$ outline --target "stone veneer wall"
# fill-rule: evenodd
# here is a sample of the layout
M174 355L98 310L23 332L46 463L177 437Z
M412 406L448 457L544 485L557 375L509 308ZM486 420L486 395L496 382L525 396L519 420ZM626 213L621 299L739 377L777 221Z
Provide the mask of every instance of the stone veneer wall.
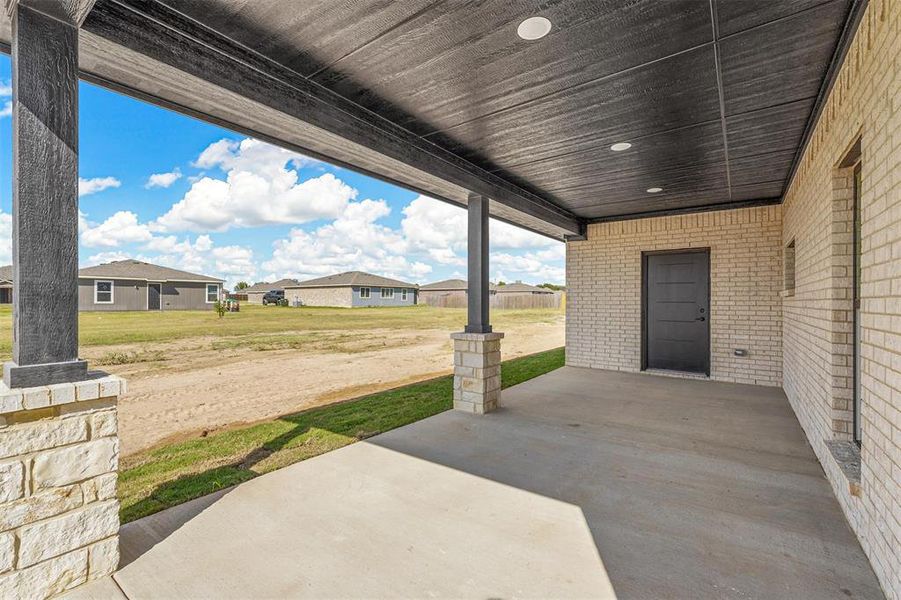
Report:
M119 447L117 425L117 398L124 390L124 381L114 377L103 377L82 382L13 390L0 385L0 598L42 598L58 594L86 582L112 573L118 565L119 505L116 494Z
M710 247L711 278L711 380L778 386L782 381L781 314L782 262L782 233L781 206L765 207L596 224L589 225L587 240L567 243L567 294L566 359L567 365L638 372L641 366L641 259L643 251ZM734 355L735 348L748 349L748 355L740 358Z
M796 242L796 292L784 300L784 389L889 599L901 600L901 3L896 0L871 0L794 179L787 192L784 205L784 240ZM850 485L825 443L851 438L852 409L851 202L851 172L836 168L857 138L861 140L862 164L861 232L862 422L860 487Z
M450 334L454 345L454 363L453 404L455 409L474 414L484 414L495 410L500 406L501 383L501 340L505 335L499 332L485 333L461 333Z

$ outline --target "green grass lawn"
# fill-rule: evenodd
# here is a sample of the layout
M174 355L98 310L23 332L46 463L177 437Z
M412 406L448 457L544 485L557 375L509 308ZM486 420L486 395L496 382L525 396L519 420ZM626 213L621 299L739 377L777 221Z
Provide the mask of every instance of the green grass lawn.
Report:
M300 331L388 329L430 329L461 330L466 320L466 309L450 309L425 306L373 308L320 308L266 307L244 304L239 313L230 313L220 320L214 311L110 312L81 312L79 318L79 342L81 346L98 346L170 341L189 338L210 336L226 339L230 337ZM552 322L563 314L563 310L551 309L496 311L492 313L492 322L499 331L509 324L543 322ZM0 358L7 359L11 353L11 307L0 305Z
M215 433L206 437L167 445L128 457L122 464L119 481L122 522L128 522L215 491L253 478L259 475L448 410L452 405L452 375L439 378L239 428ZM506 388L564 366L564 349L552 350L506 361L502 365L502 386Z

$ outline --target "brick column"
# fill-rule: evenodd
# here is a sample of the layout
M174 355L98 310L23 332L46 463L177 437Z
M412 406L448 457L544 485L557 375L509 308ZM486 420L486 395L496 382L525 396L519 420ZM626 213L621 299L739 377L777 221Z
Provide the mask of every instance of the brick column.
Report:
M0 383L0 598L47 598L114 572L118 564L119 505L116 494L119 443L117 429L117 401L126 383L117 377L102 376L84 381L10 390Z
M503 333L496 332L488 333L470 333L462 332L451 334L454 344L454 408L471 414L484 414L495 410L500 405L501 379L501 363L500 340L504 337Z

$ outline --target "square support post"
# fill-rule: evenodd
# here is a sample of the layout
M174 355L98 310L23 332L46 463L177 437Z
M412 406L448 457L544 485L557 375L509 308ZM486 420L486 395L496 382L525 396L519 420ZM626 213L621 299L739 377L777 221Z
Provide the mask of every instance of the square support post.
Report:
M468 207L468 287L467 291L468 321L464 332L451 334L454 341L454 409L475 414L484 414L494 410L500 405L501 367L500 340L504 337L503 333L493 332L489 320L489 222L488 199L479 195L470 195Z
M46 0L13 2L10 6L12 23L13 139L13 210L12 214L13 298L13 360L4 365L4 383L10 388L24 387L82 380L87 376L86 362L78 359L78 25L70 19L68 10L79 3Z
M78 29L94 0L5 0L12 22L13 130L13 361L4 365L4 382L0 383L0 565L0 598L45 598L57 596L91 580L112 575L119 563L119 503L116 496L119 450L117 403L126 386L124 380L87 370L85 361L78 360Z
M467 293L468 321L464 331L468 333L490 333L492 329L489 322L489 200L483 196L474 194L469 196L468 207L468 288Z

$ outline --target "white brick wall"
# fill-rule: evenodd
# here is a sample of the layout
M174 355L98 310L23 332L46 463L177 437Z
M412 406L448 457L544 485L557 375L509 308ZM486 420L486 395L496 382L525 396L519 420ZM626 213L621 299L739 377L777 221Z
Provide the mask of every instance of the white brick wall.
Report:
M901 1L872 0L781 207L591 225L587 241L567 243L568 310L567 331L567 362L572 365L634 371L640 368L641 251L710 246L711 250L712 379L782 386L849 520L890 600L901 600ZM862 151L862 244L861 269L862 434L860 487L851 485L826 446L826 442L852 438L852 172L837 166L859 137ZM795 240L795 294L780 298L783 244ZM747 345L752 352L748 359L732 358L731 348Z
M784 240L797 239L797 292L784 302L784 388L888 597L901 600L901 57L901 3L896 0L871 0L850 51L784 201ZM852 352L850 172L836 167L859 136L862 150L862 286L862 428L860 496L851 495L848 483L824 442L851 438Z
M711 379L766 385L780 385L782 374L781 336L782 230L781 207L775 206L589 225L587 240L567 243L567 312L566 335L567 365L630 371L639 371L641 366L641 255L645 251L710 247L711 275ZM748 349L747 357L734 356L735 348Z
M0 385L0 545L0 598L43 598L61 593L85 582L112 573L118 564L118 504L116 489L118 461L117 398L124 389L124 382L117 378L109 377L75 384L64 384L11 391Z

